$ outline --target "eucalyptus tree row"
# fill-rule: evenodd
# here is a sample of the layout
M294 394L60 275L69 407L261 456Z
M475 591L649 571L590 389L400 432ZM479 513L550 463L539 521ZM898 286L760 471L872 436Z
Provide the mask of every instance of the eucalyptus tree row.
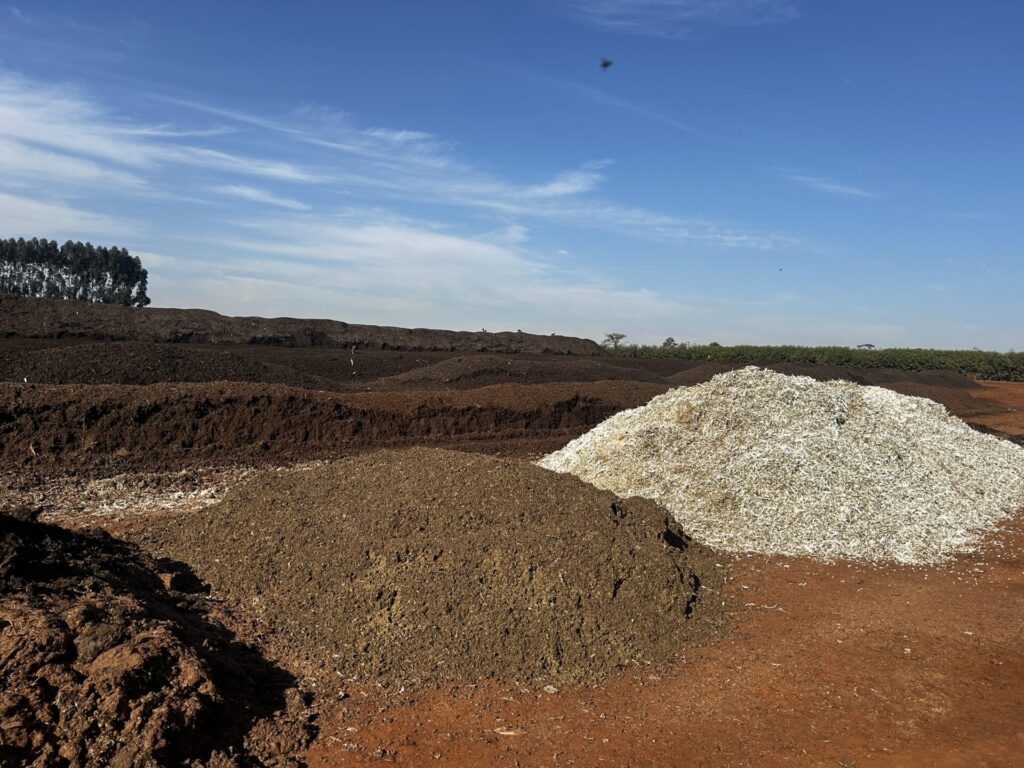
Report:
M151 302L147 294L148 275L139 258L131 255L125 248L96 246L90 243L68 241L59 246L56 241L34 238L30 240L9 238L0 242L0 295L71 299L145 307Z

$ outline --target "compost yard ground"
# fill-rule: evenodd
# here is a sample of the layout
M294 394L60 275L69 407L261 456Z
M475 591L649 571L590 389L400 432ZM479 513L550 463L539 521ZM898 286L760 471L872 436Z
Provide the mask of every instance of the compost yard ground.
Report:
M937 566L917 567L840 562L829 564L803 558L723 556L727 618L722 634L683 648L679 660L618 671L595 685L553 684L549 689L515 683L455 681L424 687L351 681L313 697L318 734L307 748L267 736L255 739L268 766L267 748L317 766L381 765L634 766L1021 766L1024 758L1024 524L1019 512L971 553ZM142 537L151 526L203 514L257 471L320 464L385 448L428 445L530 459L560 448L616 411L640 405L688 377L696 384L717 372L677 361L595 357L582 364L570 356L537 356L540 363L495 368L492 351L475 372L467 351L359 349L353 361L348 349L244 345L227 347L181 345L140 356L175 361L169 369L182 383L145 383L141 372L98 372L118 379L105 384L66 380L27 384L12 373L0 399L0 505L30 504L67 528L101 526L120 536ZM872 373L872 383L941 402L971 424L1009 437L1024 435L1024 384L970 382L954 374ZM237 642L259 650L265 662L302 677L302 659L273 644L258 615L226 610L216 617ZM329 392L260 381L210 381L210 376L249 376L258 368L191 354L192 349L212 351L337 382ZM380 379L462 358L425 374L431 390L370 391ZM0 341L0 351L54 349L97 341L14 337ZM627 369L619 381L575 382L573 371L605 365Z
M729 592L734 606L731 629L720 641L691 650L671 669L622 675L599 689L562 689L556 695L496 686L412 694L359 690L330 716L321 717L322 736L307 754L310 766L321 768L373 764L477 766L776 766L924 768L1014 768L1024 760L1024 528L1020 518L993 538L1002 545L983 556L966 556L942 567L918 568L841 563L829 565L798 558L742 558L732 564Z

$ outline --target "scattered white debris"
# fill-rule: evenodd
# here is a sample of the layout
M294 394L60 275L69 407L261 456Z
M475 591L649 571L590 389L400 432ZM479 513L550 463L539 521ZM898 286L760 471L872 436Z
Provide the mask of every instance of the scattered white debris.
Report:
M124 521L162 514L175 514L195 512L219 502L228 490L248 477L254 470L252 466L236 465L223 467L205 467L163 472L132 472L97 478L72 474L53 476L41 482L28 481L17 472L0 472L0 508L37 507L43 510L41 521L73 526ZM323 460L269 467L277 472L290 469L307 470L325 464Z
M641 496L659 501L700 541L730 551L922 564L939 562L958 552L974 551L982 535L1024 505L1024 448L975 431L933 401L842 381L823 382L750 367L718 375L705 384L671 391L641 407L619 413L560 450L538 461L544 468L571 473L596 486L624 496Z

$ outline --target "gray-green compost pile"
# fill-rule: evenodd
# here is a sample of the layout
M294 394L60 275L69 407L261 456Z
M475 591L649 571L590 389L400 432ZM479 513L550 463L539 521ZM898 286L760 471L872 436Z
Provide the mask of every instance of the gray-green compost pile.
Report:
M529 463L436 449L377 452L307 469L261 473L230 492L221 503L147 531L144 545L190 564L218 596L257 612L271 632L267 641L313 677L325 675L339 685L352 678L404 685L473 680L484 677L525 682L596 682L616 669L672 660L688 644L714 635L720 623L722 574L709 550L691 541L670 515L654 503L640 499L624 501L575 479L543 470Z
M751 367L718 375L704 384L672 390L641 407L618 413L538 463L545 468L574 475L598 487L625 496L640 496L660 502L698 541L730 551L927 564L976 548L981 537L1024 504L1024 449L1006 441L976 432L934 401L843 381L822 382Z

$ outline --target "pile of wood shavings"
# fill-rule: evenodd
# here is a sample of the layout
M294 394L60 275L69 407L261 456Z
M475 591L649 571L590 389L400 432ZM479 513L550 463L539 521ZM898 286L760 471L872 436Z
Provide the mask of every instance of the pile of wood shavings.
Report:
M638 408L619 413L560 450L539 460L542 467L573 475L622 496L641 496L661 502L699 541L730 551L923 564L941 562L956 553L975 550L983 534L1024 505L1024 448L975 431L933 401L842 381L823 382L750 367L718 375L705 384L673 390Z

